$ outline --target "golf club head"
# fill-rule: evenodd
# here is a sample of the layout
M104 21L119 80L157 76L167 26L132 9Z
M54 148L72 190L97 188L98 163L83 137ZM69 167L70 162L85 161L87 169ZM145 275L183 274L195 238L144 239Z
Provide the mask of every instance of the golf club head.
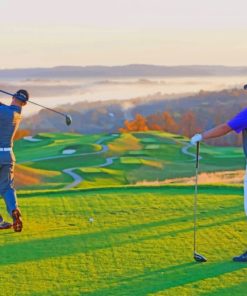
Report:
M69 126L72 122L72 117L70 115L66 115L66 124Z
M203 256L195 252L194 253L194 260L197 262L201 262L199 263L203 262L207 262L207 259Z
M243 88L245 89L243 90L247 90L247 84L245 84Z

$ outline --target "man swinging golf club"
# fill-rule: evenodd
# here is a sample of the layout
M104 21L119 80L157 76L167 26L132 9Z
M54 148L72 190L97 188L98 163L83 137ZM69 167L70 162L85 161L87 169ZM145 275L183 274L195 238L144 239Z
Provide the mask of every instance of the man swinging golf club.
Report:
M196 134L190 139L191 144L195 145L201 141L207 139L219 137L225 135L230 132L234 131L238 133L242 132L243 134L243 144L244 152L247 159L247 108L245 108L228 122L221 124L215 127L214 128L204 132L201 134ZM247 165L246 168L246 174L244 180L244 206L246 214L247 216ZM233 258L233 261L240 262L247 262L247 251L240 255Z
M20 209L18 207L16 193L14 186L14 173L15 157L12 149L13 147L13 139L21 120L21 115L22 107L25 106L29 98L29 93L25 90L19 90L12 96L12 101L10 106L5 105L0 103L0 193L4 199L8 213L12 217L13 221L13 228L15 232L20 232L22 229L22 222ZM12 224L4 221L0 214L0 229L6 229L12 227Z

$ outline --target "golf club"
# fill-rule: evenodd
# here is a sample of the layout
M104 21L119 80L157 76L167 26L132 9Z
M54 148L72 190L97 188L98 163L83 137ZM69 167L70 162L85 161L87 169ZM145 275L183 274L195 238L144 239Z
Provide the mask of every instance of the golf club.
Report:
M205 257L196 252L196 239L197 221L197 202L198 184L198 177L199 159L199 150L200 144L201 143L197 142L196 151L196 168L195 181L195 185L194 202L194 260L197 262L206 262L207 260Z
M41 107L56 113L62 115L66 120L66 124L69 126L72 122L72 117L70 115L66 114L63 113L42 105L32 101L28 100L28 102ZM19 97L14 94L10 93L3 90L0 90L0 92L1 92L8 95L13 97L14 96L18 98Z

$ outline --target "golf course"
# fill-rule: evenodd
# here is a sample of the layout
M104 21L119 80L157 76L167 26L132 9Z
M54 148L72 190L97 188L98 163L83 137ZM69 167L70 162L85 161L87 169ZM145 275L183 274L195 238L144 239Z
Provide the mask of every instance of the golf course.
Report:
M197 263L193 258L193 216L195 161L196 148L188 145L190 140L182 136L161 132L137 132L133 133L84 135L69 133L41 133L29 138L24 138L15 142L16 168L16 183L19 202L23 218L23 231L17 234L11 229L0 231L0 259L1 270L0 285L3 295L33 295L37 296L64 295L93 295L97 296L120 295L132 296L153 295L245 295L247 287L247 264L234 262L231 258L246 251L247 239L246 217L243 206L243 188L241 181L245 167L245 161L241 147L217 147L201 144L200 151L197 217L197 251L208 259L206 263ZM226 171L229 176L238 176L240 181L232 182L223 178ZM1 204L1 212L7 221L8 216L2 199ZM216 182L209 182L211 174L220 174Z

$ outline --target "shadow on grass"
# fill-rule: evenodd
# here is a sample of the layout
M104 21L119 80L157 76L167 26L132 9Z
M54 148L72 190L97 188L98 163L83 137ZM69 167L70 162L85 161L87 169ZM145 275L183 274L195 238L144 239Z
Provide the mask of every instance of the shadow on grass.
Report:
M247 290L247 284L246 280L242 282L234 285L232 287L232 285L228 287L216 289L210 292L204 293L203 296L222 296L222 295L226 296L245 295ZM246 263L243 263L243 267L244 269L244 265L247 270L247 266Z
M181 234L191 232L193 231L193 226L177 230L166 231L161 229L162 233L148 235L142 234L138 234L138 231L143 231L156 227L173 225L183 221L184 218L171 218L173 219L147 223L116 228L94 233L72 235L68 235L61 237L33 240L25 242L21 242L14 244L7 244L0 247L0 265L14 264L23 262L70 255L103 249L121 246L127 244L133 244L148 240L161 239L167 237L174 237ZM229 224L236 222L243 221L242 217L235 217L230 219L226 219L220 222L206 223L199 227L207 228ZM236 212L238 208L232 207L232 213ZM137 233L137 237L134 238L130 236ZM212 213L210 214L213 216L216 214Z
M109 279L111 287L100 289L90 292L85 292L84 288L80 286L80 295L101 296L105 296L116 295L121 296L129 295L142 296L167 290L189 284L194 284L195 289L199 287L200 291L200 281L216 277L243 269L247 269L247 265L230 262L222 262L201 264L189 262L180 264L166 268L152 271L145 271L144 273L134 276L121 277L119 280L113 281ZM33 295L37 296L41 296L49 295L50 291L44 291ZM243 283L243 287L246 287L246 283ZM64 290L63 288L60 292L63 294ZM226 287L223 291L227 291L228 288ZM225 295L227 294L215 294L217 295ZM59 290L57 290L58 294L59 295ZM214 294L207 294L210 295L216 295Z
M152 192L163 194L175 196L180 195L194 195L194 185L172 185L150 186L123 185L121 186L95 187L82 189L58 190L27 191L21 191L17 194L19 198L33 198L43 196L53 198L55 197L60 198L66 196L81 197L89 195L100 194L108 194L116 193L120 194L124 193L141 194L154 193ZM214 185L200 185L198 189L201 194L226 195L243 195L243 190L242 186L236 185L225 185L220 184L218 185L212 184Z
M102 296L115 295L134 295L136 296L147 295L151 293L155 293L188 284L194 283L199 285L199 281L215 277L242 269L247 269L247 266L231 262L218 262L220 263L204 264L205 265L193 263L187 264L182 264L180 267L178 266L173 270L169 268L167 269L161 269L157 271L144 273L140 276L126 279L126 283L105 289L104 289L89 293L85 293L84 295Z

